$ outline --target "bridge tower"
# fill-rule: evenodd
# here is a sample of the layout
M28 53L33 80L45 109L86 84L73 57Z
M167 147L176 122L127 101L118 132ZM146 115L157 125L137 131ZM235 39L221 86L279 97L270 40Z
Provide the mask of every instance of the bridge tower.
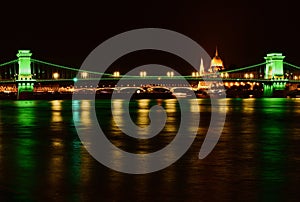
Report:
M30 50L19 50L17 54L19 67L18 76L17 80L16 80L18 87L18 99L27 99L29 94L29 96L33 94L35 80L33 78L32 80L31 63L31 58L32 52L31 54Z
M267 79L282 79L284 78L283 63L283 59L286 57L281 54L283 53L269 53L271 54L267 54L267 56L263 58L266 60L265 74L264 78Z
M281 54L283 53L271 53L264 57L266 61L266 63L264 75L264 79L266 79L270 81L265 83L264 84L264 95L265 97L269 97L273 95L275 89L276 90L284 90L286 85L286 80L285 82L284 78L283 59L286 57Z

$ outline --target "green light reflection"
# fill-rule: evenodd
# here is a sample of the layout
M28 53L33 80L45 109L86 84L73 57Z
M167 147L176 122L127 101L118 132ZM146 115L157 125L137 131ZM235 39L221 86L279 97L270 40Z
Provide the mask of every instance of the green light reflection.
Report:
M37 155L35 148L37 144L35 139L30 137L33 133L32 134L31 127L35 122L36 114L35 116L36 110L35 105L36 105L35 101L17 101L16 104L18 117L17 121L18 125L17 130L17 136L14 141L15 146L15 166L14 171L15 175L14 176L16 182L14 189L18 192L23 194L17 197L24 197L29 198L34 196L29 196L31 192L36 186L36 181L32 180L35 176L37 171L37 164L35 156Z
M286 125L286 120L282 120L282 117L286 117L288 115L285 115L286 111L284 107L286 101L282 99L264 99L264 104L260 116L263 121L258 120L259 125L261 122L260 128L261 130L258 138L261 143L260 155L261 157L261 183L262 195L263 199L270 201L277 200L280 195L281 191L286 180L285 172L286 152L285 154L286 146L286 135L285 131Z

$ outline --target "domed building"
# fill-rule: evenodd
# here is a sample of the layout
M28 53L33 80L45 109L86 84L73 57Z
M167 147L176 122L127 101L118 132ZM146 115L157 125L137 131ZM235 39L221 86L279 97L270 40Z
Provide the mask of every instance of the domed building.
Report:
M214 72L221 71L219 70L224 70L224 67L223 62L220 57L219 58L217 47L216 50L215 55L211 61L211 66L210 64L209 72L213 73Z

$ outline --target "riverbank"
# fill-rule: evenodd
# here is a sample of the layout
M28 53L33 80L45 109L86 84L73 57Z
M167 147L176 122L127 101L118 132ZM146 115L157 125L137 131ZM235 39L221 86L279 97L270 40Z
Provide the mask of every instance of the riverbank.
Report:
M263 92L253 91L237 91L228 90L224 92L211 92L199 90L200 91L179 92L181 93L168 91L164 92L117 92L113 95L112 91L108 92L106 91L101 93L92 91L88 92L80 92L76 93L76 99L85 99L93 94L95 95L95 99L122 99L126 98L130 94L132 94L131 99L164 99L183 98L187 98L187 99L196 97L197 98L219 98L217 97L225 98L264 98ZM71 92L66 93L56 92L24 92L20 93L18 98L17 92L6 93L0 92L0 100L16 100L20 99L23 100L69 100L73 98L73 93ZM288 91L274 91L273 95L267 97L274 98L295 98L300 97L300 90Z
M70 100L73 98L73 94L48 93L27 93L25 94L20 94L19 99L17 95L18 94L4 94L6 95L1 94L0 96L0 100L55 100ZM195 98L194 96L177 96L173 94L168 94L158 93L154 94L150 93L145 93L141 94L133 94L130 99L176 99L174 98L186 99ZM124 99L128 97L128 95L121 94L117 94L113 96L111 95L113 94L95 94L95 99ZM218 95L202 94L195 94L196 98L200 98L206 99L213 98L225 98L225 94L224 96ZM248 96L242 95L226 96L226 98L265 98L262 96L257 96L249 95ZM287 96L275 95L269 98L295 98L300 97L299 95L292 94ZM91 97L86 95L88 94L77 94L75 99L84 99L89 98Z

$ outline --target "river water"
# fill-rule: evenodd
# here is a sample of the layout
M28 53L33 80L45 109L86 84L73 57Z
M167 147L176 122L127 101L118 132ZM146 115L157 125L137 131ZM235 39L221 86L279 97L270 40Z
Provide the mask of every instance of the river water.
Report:
M299 187L300 181L300 99L272 98L251 99L226 99L226 105L222 106L226 114L226 119L220 139L213 151L204 159L198 159L198 154L206 134L210 122L211 110L209 99L191 100L200 107L200 122L197 136L188 151L177 161L165 169L152 173L135 175L118 172L106 167L93 158L85 148L79 138L73 121L72 106L76 105L79 109L89 107L92 101L84 100L73 102L69 100L56 100L0 101L0 201L284 201L298 201L300 197ZM170 143L176 134L180 121L180 109L176 100L141 100L131 101L130 110L133 121L140 126L149 124L148 114L150 106L159 104L164 107L168 113L167 124L158 137L141 141L134 140L123 134L115 124L112 118L110 110L111 104L119 106L118 110L122 113L122 100L99 100L95 102L99 122L103 130L112 143L122 149L135 153L149 153L162 148ZM87 119L87 114L82 113L77 119L86 123L86 128L91 120ZM191 116L195 116L196 112L191 108Z

